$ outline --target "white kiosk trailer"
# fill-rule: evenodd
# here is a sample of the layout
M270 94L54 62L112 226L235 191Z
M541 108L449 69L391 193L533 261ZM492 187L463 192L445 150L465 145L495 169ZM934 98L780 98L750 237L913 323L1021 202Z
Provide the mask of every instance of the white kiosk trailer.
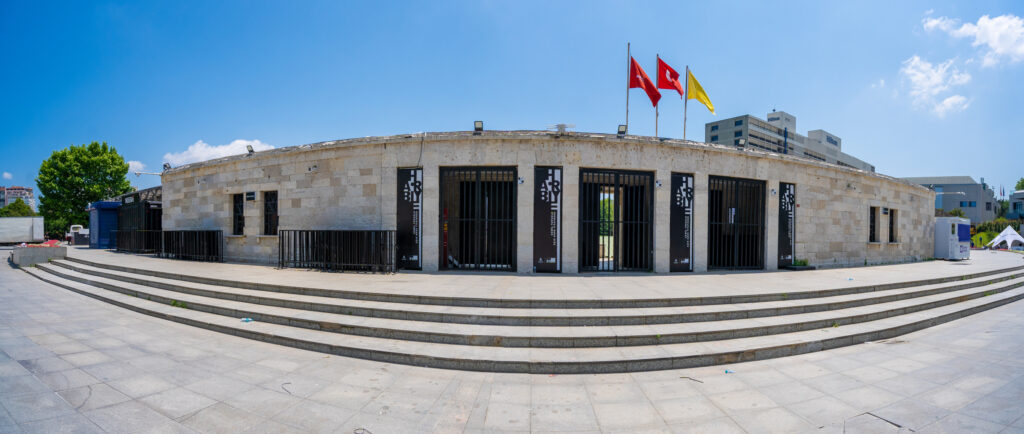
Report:
M937 217L935 224L935 232L934 255L935 259L960 260L969 259L971 238L970 227L970 220L965 218L955 217Z

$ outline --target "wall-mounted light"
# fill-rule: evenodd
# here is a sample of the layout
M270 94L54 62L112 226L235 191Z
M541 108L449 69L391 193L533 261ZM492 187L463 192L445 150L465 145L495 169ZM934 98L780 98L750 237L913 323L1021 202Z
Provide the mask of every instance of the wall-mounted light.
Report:
M254 149L252 145L251 144L247 144L246 147L249 155L255 154L254 153Z
M478 133L483 131L483 121L474 121L474 132Z
M627 126L623 124L619 124L617 130L617 135L622 136L624 136L627 132Z
M660 188L662 187L662 183L661 180L655 180L655 184L656 188Z
M746 143L746 140L743 138L741 138L737 140L738 145L740 148L744 148Z
M168 163L163 163L163 170L166 171L171 169L171 165Z
M525 183L525 179L523 177L519 177L518 180L518 184L520 184L520 185Z
M777 192L776 189L771 189L771 195L774 196L778 193Z

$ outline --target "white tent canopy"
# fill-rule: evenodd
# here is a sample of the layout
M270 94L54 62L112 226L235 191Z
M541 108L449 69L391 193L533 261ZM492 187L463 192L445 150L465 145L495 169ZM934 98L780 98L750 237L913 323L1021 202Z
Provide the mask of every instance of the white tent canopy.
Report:
M1024 246L1024 238L1014 230L1011 226L1007 226L1000 234L987 244L987 246L996 247L1002 242L1006 242L1008 248L1010 248L1017 244Z

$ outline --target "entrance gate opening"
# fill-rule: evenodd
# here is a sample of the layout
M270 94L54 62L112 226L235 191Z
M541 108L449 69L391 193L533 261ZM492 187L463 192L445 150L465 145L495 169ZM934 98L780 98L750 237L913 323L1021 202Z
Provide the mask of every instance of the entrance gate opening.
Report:
M764 181L714 176L709 176L708 267L712 269L764 269L765 199L766 184Z
M623 171L594 169L580 169L579 253L581 271L653 271L653 227L652 223L653 207L653 174L648 172Z
M452 167L440 169L440 227L441 231L439 268L503 271L516 271L516 246L517 206L516 183L517 175L515 167Z

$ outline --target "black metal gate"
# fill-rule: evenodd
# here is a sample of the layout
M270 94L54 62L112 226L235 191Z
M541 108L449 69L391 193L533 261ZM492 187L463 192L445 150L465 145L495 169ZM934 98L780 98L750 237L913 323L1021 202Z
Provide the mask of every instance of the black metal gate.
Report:
M708 267L714 269L760 269L764 267L765 198L765 181L712 176L709 179L709 198Z
M517 182L517 171L515 167L451 167L441 168L440 215L441 240L440 245L440 269L463 269L509 271L516 271Z
M779 216L778 239L778 266L782 266L793 265L795 250L795 216L796 204L795 200L796 192L795 184L787 183L780 183L779 194Z
M653 174L649 172L623 171L595 169L580 169L579 253L581 271L651 271L653 262L652 224L653 204Z

